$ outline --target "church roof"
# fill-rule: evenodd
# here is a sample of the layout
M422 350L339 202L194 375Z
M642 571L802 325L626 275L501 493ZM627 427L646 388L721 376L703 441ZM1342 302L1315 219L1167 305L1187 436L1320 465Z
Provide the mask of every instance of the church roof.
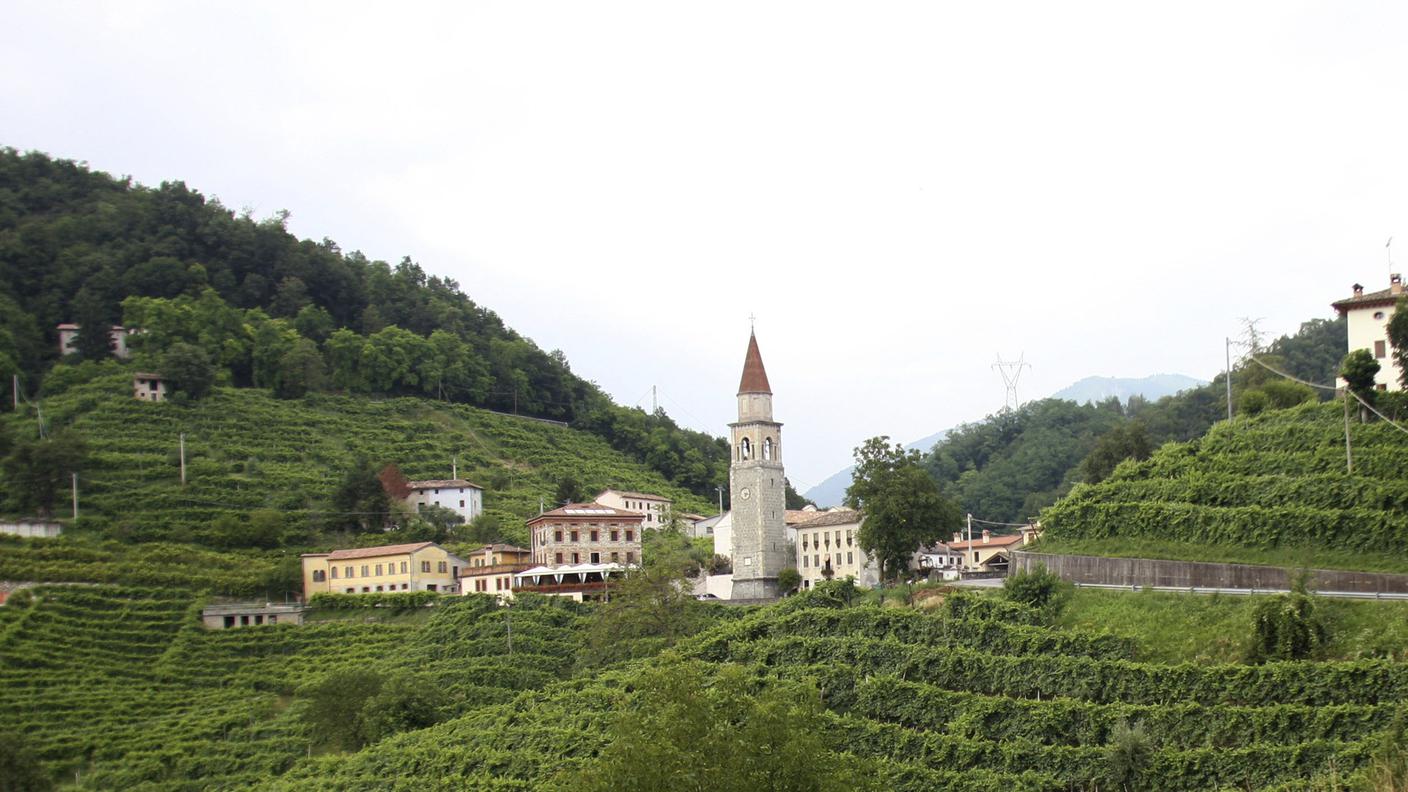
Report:
M738 393L759 393L772 394L770 386L757 343L755 335L750 334L750 338Z

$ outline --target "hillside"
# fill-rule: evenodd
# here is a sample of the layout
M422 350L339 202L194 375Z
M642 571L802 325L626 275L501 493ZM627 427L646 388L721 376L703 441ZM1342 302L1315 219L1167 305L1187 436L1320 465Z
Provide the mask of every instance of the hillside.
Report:
M708 689L743 684L758 699L795 683L814 691L796 724L817 751L805 760L859 775L854 789L1050 790L1117 789L1110 747L1127 724L1138 723L1150 760L1124 774L1125 788L1168 790L1309 789L1304 779L1362 768L1408 695L1408 668L1381 660L1323 661L1263 665L1164 665L1140 661L1135 643L1112 635L1038 626L1035 612L993 600L958 597L933 611L842 605L823 591L751 613L715 606L715 626L677 646L679 659L659 658L598 671L576 664L587 611L569 603L526 598L512 609L512 654L508 642L509 614L474 596L449 601L425 613L208 632L196 625L196 601L165 591L103 587L40 589L33 603L0 609L0 711L51 774L81 789L570 789L574 772L604 772L598 757L625 716L666 718L664 740L631 747L661 754L695 745L701 732L674 728L685 722L710 729ZM336 678L359 704L353 680L378 687L368 710L388 716L368 721L368 747L324 745L308 724L324 681ZM645 712L642 697L675 696L678 710ZM747 701L728 699L722 717L746 717ZM702 756L697 771L729 760L721 751Z
M301 546L327 523L330 496L342 476L358 459L397 464L409 478L450 478L452 457L457 458L459 475L485 487L485 513L499 519L510 538L526 544L525 518L538 512L540 498L552 504L559 481L570 476L591 493L610 487L656 492L673 497L683 510L707 513L711 505L590 433L547 422L498 414L473 407L415 398L376 399L320 394L282 401L258 389L217 388L210 397L185 404L138 402L132 398L130 373L110 373L46 399L44 414L52 432L67 427L86 439L90 457L80 475L80 530L131 541L176 541L221 546L221 537L212 535L214 521L228 515L243 521L253 512L270 509L280 522L283 544ZM188 484L181 486L178 447L180 434L185 433Z
M1343 412L1340 403L1314 403L1218 423L1201 439L1164 446L1145 462L1123 462L1108 479L1096 485L1082 485L1040 515L1046 532L1041 549L1051 551L1395 571L1408 570L1408 435L1385 423L1351 423L1354 471L1346 473Z

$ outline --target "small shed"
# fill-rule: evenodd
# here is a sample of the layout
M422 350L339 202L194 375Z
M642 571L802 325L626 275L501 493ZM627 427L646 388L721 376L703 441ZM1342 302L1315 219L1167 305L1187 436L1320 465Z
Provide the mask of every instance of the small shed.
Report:
M168 388L166 382L160 373L138 372L133 375L133 395L137 400L153 402L160 402L166 399Z

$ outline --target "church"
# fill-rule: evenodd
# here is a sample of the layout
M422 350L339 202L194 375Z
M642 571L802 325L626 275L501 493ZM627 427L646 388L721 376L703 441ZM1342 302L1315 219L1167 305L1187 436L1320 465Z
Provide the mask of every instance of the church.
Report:
M723 599L769 599L778 597L778 573L794 564L787 541L784 472L782 459L781 424L773 419L772 393L755 334L750 335L737 397L737 420L729 425L731 453L729 481L731 510L715 526L715 553L732 559L732 575L710 575L705 587L709 593Z

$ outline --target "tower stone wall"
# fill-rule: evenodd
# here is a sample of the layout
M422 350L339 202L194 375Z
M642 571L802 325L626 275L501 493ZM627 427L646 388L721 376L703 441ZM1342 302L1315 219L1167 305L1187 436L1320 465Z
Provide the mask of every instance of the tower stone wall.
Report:
M732 532L733 599L775 598L779 594L777 580L779 572L792 563L786 542L784 469L782 459L781 424L772 419L772 396L755 338L750 338L738 400L738 421L729 425L732 450L730 477Z

